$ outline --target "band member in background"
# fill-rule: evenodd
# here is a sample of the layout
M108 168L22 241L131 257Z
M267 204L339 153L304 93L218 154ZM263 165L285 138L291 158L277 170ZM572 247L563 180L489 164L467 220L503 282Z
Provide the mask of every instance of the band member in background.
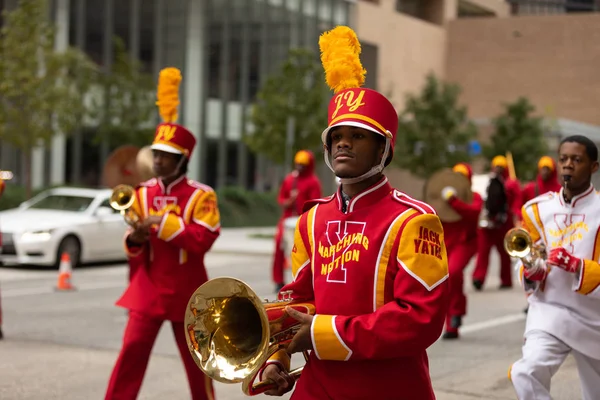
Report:
M470 261L477 253L477 238L478 220L483 201L479 193L473 192L473 200L469 205L456 197L456 189L447 186L442 192L442 196L455 211L463 218L458 222L442 222L447 250L450 287L450 304L446 322L445 332L443 336L444 339L455 339L459 337L459 328L462 324L462 317L467 313L467 299L464 293L464 270ZM462 174L471 182L472 178L472 167L466 163L460 163L454 166L453 171Z
M327 164L341 181L341 187L332 196L309 203L297 223L292 261L294 281L283 288L295 299L315 302L316 316L305 314L288 307L288 314L302 323L287 350L281 350L270 359L260 378L275 381L277 388L266 393L279 396L293 388L294 382L288 374L291 354L306 350L312 350L292 397L296 400L368 398L381 400L401 398L427 400L435 399L430 379L426 349L440 337L447 310L448 278L446 251L442 226L432 207L392 188L382 170L391 162L398 123L397 113L390 101L378 92L360 87L364 82L364 71L358 58L360 43L349 27L337 27L322 35L319 43L328 84L335 92L329 106L328 125L322 135Z
M500 258L500 289L507 289L512 288L512 280L511 261L503 246L504 238L506 234L511 228L520 223L521 192L519 183L509 177L508 164L506 157L499 155L494 157L491 164L492 170L490 182L487 191L487 197L484 203L480 220L480 228L478 232L478 251L476 265L472 277L473 286L477 290L482 290L487 274L491 249L495 246Z
M284 222L287 217L299 216L302 212L303 204L307 201L313 199L319 199L322 195L321 188L321 184L314 172L315 163L313 153L307 150L300 150L295 156L294 160L295 166L294 171L287 175L283 181L278 196L278 201L283 210L282 215L278 223L275 239L275 249L272 268L272 278L276 286L276 292L279 292L284 285L284 268L286 260L283 240Z
M523 204L536 197L547 192L558 192L561 188L557 178L556 165L554 160L548 156L542 156L538 163L538 173L536 180L525 185L522 191L522 196L521 200Z
M2 314L1 297L1 293L0 296L0 340L3 339L2 322ZM0 200L5 190L5 184L4 180L0 177ZM0 253L1 255L2 243L2 235L0 230Z
M583 136L571 136L562 140L558 150L558 171L564 186L559 193L551 192L541 195L528 202L523 208L523 226L529 233L533 242L545 248L548 258L539 257L521 262L520 277L525 290L531 294L528 298L530 305L525 332L522 358L513 364L509 371L509 376L520 400L550 400L551 380L568 355L572 354L577 364L581 385L583 400L598 400L600 389L600 251L598 234L600 230L600 197L591 183L591 177L598 169L598 149L592 141Z
M153 345L164 321L170 321L175 339L186 371L193 399L206 400L215 398L211 381L196 365L187 347L183 321L188 301L197 287L207 281L207 273L204 264L204 257L220 234L220 219L215 192L208 186L186 178L187 165L196 143L194 136L181 125L176 124L178 99L176 94L181 78L180 71L174 68L166 68L160 72L158 91L158 103L161 116L165 122L158 125L152 146L154 171L157 177L142 184L136 189L136 200L131 209L143 219L136 228L126 232L125 249L131 266L137 268L127 289L116 305L129 309L129 318L124 334L122 348L111 376L105 399L135 399L141 386Z
M561 187L557 177L556 164L553 158L548 156L542 156L538 162L538 173L536 180L525 185L522 191L522 195L521 202L524 204L536 197L547 192L556 192L560 191ZM526 314L528 311L528 306L523 310Z

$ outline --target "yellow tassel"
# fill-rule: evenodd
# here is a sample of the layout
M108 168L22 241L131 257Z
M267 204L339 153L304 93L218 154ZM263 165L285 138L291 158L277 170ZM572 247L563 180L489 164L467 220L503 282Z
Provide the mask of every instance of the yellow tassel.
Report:
M179 96L178 95L179 87L182 77L180 70L176 68L169 68L161 69L159 76L157 95L158 100L156 104L159 108L159 113L164 122L173 123L177 121L178 117Z
M356 88L360 87L364 84L366 72L360 61L361 46L355 33L352 29L346 26L339 26L331 30L322 34L319 40L319 44L321 52L321 61L325 71L326 82L331 89L336 93L349 88Z

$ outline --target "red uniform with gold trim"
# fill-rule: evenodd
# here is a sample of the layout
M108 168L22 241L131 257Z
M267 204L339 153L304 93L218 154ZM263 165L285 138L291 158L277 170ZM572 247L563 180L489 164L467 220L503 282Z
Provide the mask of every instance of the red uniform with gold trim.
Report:
M128 289L116 304L126 308L170 321L183 321L185 308L191 295L199 286L207 281L207 275L204 264L204 256L219 235L220 229L219 213L216 204L216 194L210 187L188 179L183 176L165 188L160 180L151 179L136 189L136 201L132 209L144 218L150 215L164 216L161 225L153 230L148 245L134 248L125 246L132 267L136 269Z
M296 230L292 262L294 281L281 290L293 290L292 297L298 300L315 300L316 314L311 329L314 348L295 389L292 400L320 399L412 399L426 400L435 399L430 380L426 349L439 338L447 311L448 277L446 250L441 222L431 207L396 190L385 179L354 197L343 213L341 193L320 201L299 219ZM286 352L281 350L270 361L289 365Z
M462 217L458 222L442 222L447 246L450 289L450 305L446 325L446 332L457 332L458 328L452 321L452 317L461 317L467 314L467 299L464 293L464 270L470 261L477 253L477 238L478 220L483 201L479 193L473 192L473 199L471 203L466 203L453 196L447 203ZM471 183L472 177L472 167L466 163L459 163L452 170L464 174Z
M166 68L160 72L158 94L161 115L166 122L158 125L151 148L155 151L170 153L179 157L177 169L172 176L149 180L136 188L135 201L131 209L142 221L150 216L161 216L160 224L151 226L149 240L139 246L127 241L130 231L125 234L125 248L130 264L130 284L116 304L129 310L129 318L124 334L122 347L111 376L105 396L105 400L126 399L136 399L139 393L155 340L164 321L171 322L174 337L184 365L193 400L209 400L215 398L211 380L196 365L188 349L183 321L188 301L196 288L208 280L204 262L205 254L209 251L220 232L220 216L215 192L210 187L186 178L184 174L173 180L180 172L180 167L191 155L196 143L194 135L182 126L175 123L178 100L176 87L181 79L180 71L174 68ZM163 182L170 182L167 187Z

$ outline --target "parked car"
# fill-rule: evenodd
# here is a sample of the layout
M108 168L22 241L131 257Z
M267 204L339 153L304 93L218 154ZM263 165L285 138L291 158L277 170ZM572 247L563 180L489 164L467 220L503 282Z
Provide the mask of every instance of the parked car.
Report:
M126 259L122 241L127 226L121 214L110 207L111 189L88 189L63 187L48 190L23 203L17 208L0 212L0 227L2 238L2 249L0 259L4 265L30 264L35 265L58 266L63 252L68 253L73 266L85 263Z

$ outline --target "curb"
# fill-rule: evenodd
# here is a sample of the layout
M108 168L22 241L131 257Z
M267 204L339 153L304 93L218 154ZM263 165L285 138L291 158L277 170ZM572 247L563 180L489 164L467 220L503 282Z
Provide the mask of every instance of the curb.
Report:
M208 254L212 253L215 254L220 254L224 255L225 254L239 256L259 256L263 257L266 256L272 256L274 251L257 251L245 250L223 249L211 249Z

